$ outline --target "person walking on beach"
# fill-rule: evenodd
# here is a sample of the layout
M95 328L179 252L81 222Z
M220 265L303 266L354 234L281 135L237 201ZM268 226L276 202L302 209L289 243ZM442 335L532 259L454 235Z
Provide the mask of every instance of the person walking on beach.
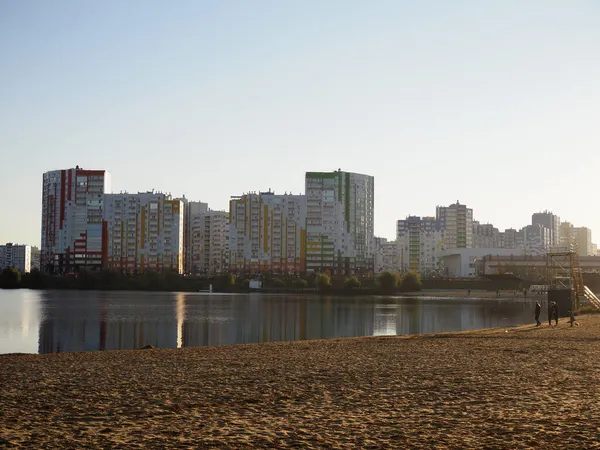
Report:
M540 326L541 324L541 322L539 320L539 319L541 312L541 306L538 300L537 302L536 300L535 313L536 326Z
M552 320L555 320L556 327L558 325L558 321L559 309L557 303L553 301L551 301L548 306L548 316L549 324L551 327L552 323Z
M568 324L569 322L572 328L575 324L575 326L579 326L579 323L576 321L575 316L572 310L571 310L569 311L568 312L569 317L569 321Z

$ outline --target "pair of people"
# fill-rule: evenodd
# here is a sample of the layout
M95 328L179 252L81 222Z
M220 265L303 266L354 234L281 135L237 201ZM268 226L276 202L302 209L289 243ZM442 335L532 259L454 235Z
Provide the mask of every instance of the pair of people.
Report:
M552 320L554 320L556 325L558 325L559 310L557 302L551 301L548 305L548 317L549 325L552 326ZM539 302L536 302L535 313L536 326L540 326L541 324L539 319L541 312L541 306Z

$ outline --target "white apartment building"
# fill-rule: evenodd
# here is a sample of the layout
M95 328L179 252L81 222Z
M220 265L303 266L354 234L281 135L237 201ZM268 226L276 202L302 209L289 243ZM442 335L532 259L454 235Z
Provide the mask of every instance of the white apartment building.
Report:
M404 220L398 220L397 223L396 241L398 246L399 257L401 264L400 271L410 271L419 273L423 276L428 276L438 272L440 269L440 262L439 255L446 247L444 243L444 231L440 222L433 217L427 217L409 216Z
M226 270L228 266L227 246L228 214L224 211L218 211L210 210L207 203L187 200L184 196L181 200L184 207L184 273L197 275L201 274L206 275L220 273Z
M5 245L0 245L0 271L10 267L18 270L22 274L30 272L31 268L31 246L27 245L22 245L10 243L6 243Z
M339 171L332 172L307 172L305 179L307 206L307 219L306 270L310 273L328 269L335 273L348 274L357 271L372 272L374 261L374 177L366 175Z
M209 210L208 203L197 201L189 201L184 195L181 199L183 206L183 238L184 260L184 273L189 274L201 274L201 259L203 243L204 227L204 214Z
M399 246L396 241L387 242L386 240L378 245L376 249L374 267L374 273L377 274L387 271L396 272L396 273L401 271L402 262L400 255Z
M178 199L173 200L169 194L147 192L135 194L124 193L105 195L104 221L107 234L106 257L106 266L114 270L130 273L141 272L145 270L172 270L183 274L183 203Z
M200 235L202 239L199 265L200 273L207 274L217 274L228 270L228 213L224 211L218 211L210 210L203 214L203 228Z
M285 273L301 273L305 271L306 257L306 236L307 202L306 196L289 194L277 195L270 191L258 193L254 192L231 198L229 210L229 271L244 271L250 273L268 272Z
M70 273L80 268L97 269L103 266L103 226L102 222L104 194L110 192L110 175L104 170L84 170L78 166L73 169L49 171L43 174L41 240L40 262L42 270L52 273Z
M439 206L436 207L436 219L439 221L444 232L444 244L447 249L455 248L469 248L473 247L473 210L458 202L447 207Z

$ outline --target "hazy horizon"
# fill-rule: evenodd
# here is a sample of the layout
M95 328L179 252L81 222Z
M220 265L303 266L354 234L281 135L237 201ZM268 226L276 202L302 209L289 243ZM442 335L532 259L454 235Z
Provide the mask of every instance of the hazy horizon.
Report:
M600 162L600 132L596 123L600 113L600 60L595 56L600 43L600 5L590 1L438 1L408 2L396 0L260 1L247 2L183 0L172 4L151 0L84 2L61 0L46 2L0 0L0 155L2 163L0 241L40 245L42 172L78 166L111 171L113 192L158 190L208 203L212 209L227 209L229 197L251 191L304 192L304 172L342 170L375 176L375 235L394 239L396 221L409 215L434 216L436 205L448 205L458 200L474 210L474 219L504 229L530 225L532 213L549 210L571 223L600 232L600 214L589 200L599 190L594 183Z

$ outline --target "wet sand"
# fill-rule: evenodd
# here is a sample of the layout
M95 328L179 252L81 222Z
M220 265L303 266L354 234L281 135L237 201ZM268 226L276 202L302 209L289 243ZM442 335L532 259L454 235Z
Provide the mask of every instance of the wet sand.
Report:
M299 448L571 448L578 449L600 447L600 315L579 317L580 327L572 328L563 319L557 328L531 326L411 337L378 337L164 350L145 350L35 355L0 355L0 448Z

